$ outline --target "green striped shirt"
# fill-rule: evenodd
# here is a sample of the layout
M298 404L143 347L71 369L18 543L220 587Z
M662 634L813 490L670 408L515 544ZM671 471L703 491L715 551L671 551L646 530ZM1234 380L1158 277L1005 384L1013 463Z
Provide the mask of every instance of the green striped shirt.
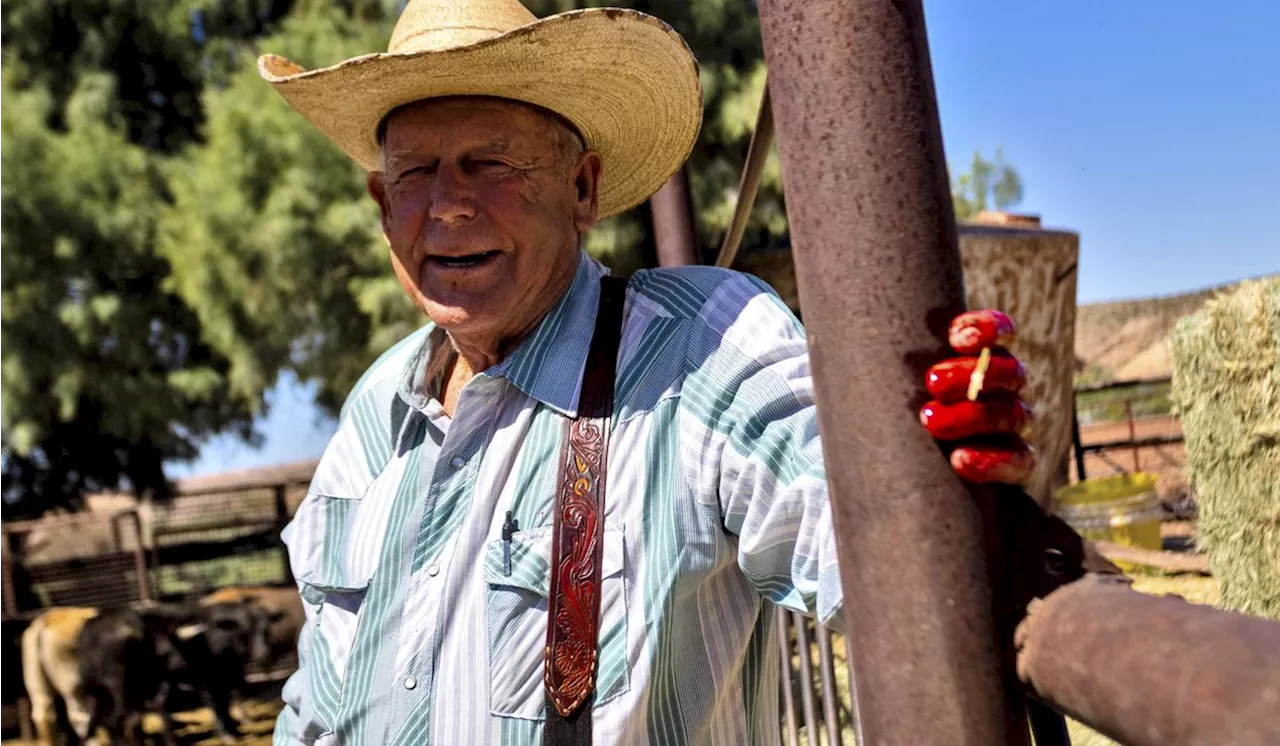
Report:
M574 416L604 268L582 253L574 282L556 306L504 361L477 375L463 387L452 419L425 393L424 370L442 335L429 323L380 357L351 392L305 499L284 534L308 618L299 641L300 668L287 682L275 736L276 744L539 744L546 715L541 664L546 635L554 485L563 419ZM839 625L840 585L804 330L771 288L748 275L706 267L638 271L628 285L608 464L597 687L593 712L594 744L770 744L779 741L775 604ZM509 573L504 565L501 529L507 510L516 518Z

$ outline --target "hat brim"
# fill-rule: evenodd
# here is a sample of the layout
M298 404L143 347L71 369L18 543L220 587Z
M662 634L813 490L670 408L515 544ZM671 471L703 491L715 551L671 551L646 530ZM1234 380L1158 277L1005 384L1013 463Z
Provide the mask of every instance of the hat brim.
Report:
M697 138L702 118L702 95L696 61L682 38L667 24L643 13L609 8L573 11L551 16L483 41L449 49L402 54L382 53L357 57L332 66L309 71L282 57L268 54L259 58L259 73L299 112L362 167L371 171L379 169L378 124L394 108L422 99L466 95L489 96L527 102L557 113L577 127L589 147L601 152L603 167L599 190L599 215L602 219L624 211L649 198L685 162Z

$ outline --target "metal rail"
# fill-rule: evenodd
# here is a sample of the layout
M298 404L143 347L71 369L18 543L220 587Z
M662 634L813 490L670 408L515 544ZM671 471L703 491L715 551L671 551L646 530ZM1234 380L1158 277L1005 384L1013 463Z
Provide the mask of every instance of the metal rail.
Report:
M783 172L800 300L805 313L850 636L857 739L859 744L1028 744L1024 705L997 639L991 574L984 534L994 522L994 503L964 488L914 414L921 398L924 367L944 356L946 323L965 306L961 268L920 0L760 0L758 5Z
M1077 394L1147 386L1162 385L1171 383L1171 377L1166 376L1146 379L1129 379L1090 384L1085 384L1075 387L1074 392Z
M1123 448L1129 448L1134 449L1146 447L1153 447L1183 443L1185 437L1181 434L1174 435L1152 436L1140 438L1132 438L1085 444L1080 446L1080 450L1085 453Z
M1059 589L1034 605L1018 630L1018 670L1022 679L1044 700L1108 736L1131 746L1180 746L1228 744L1235 746L1273 746L1280 743L1280 623L1191 604L1177 598L1144 595L1118 584L1087 578Z
M660 266L680 266L700 263L692 204L691 190L686 166L675 173L650 199L650 203L656 250Z

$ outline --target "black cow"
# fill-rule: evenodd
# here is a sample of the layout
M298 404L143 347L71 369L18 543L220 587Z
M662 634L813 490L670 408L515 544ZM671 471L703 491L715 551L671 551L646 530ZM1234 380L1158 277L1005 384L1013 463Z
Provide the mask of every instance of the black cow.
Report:
M79 638L79 663L82 692L89 718L86 735L92 737L100 726L107 730L113 743L139 743L141 738L141 715L147 711L158 711L164 717L166 742L173 743L173 724L164 706L175 676L189 665L179 643L179 614L148 610L120 609L104 612L85 622Z
M231 693L242 688L244 667L249 659L265 655L267 631L271 623L271 615L249 604L162 605L105 612L86 623L80 637L80 669L83 690L91 716L88 733L93 734L100 725L108 730L113 741L138 742L143 711L158 711L164 719L166 743L174 743L173 724L165 704L176 689L195 691L215 713L215 731L222 737L238 736L238 727L230 712Z

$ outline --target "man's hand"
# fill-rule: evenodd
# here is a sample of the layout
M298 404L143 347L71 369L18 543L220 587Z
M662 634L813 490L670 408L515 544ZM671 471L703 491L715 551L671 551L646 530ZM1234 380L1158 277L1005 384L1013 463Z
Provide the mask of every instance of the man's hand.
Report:
M949 344L960 355L931 366L926 377L926 387L932 398L921 410L920 421L934 437L950 447L950 464L961 478L973 482L1020 483L1034 468L1034 453L1021 437L1032 416L1032 409L1017 396L1026 381L1025 368L1006 349L1015 337L1016 329L1011 319L1000 311L983 310L963 313L954 319L949 330Z

